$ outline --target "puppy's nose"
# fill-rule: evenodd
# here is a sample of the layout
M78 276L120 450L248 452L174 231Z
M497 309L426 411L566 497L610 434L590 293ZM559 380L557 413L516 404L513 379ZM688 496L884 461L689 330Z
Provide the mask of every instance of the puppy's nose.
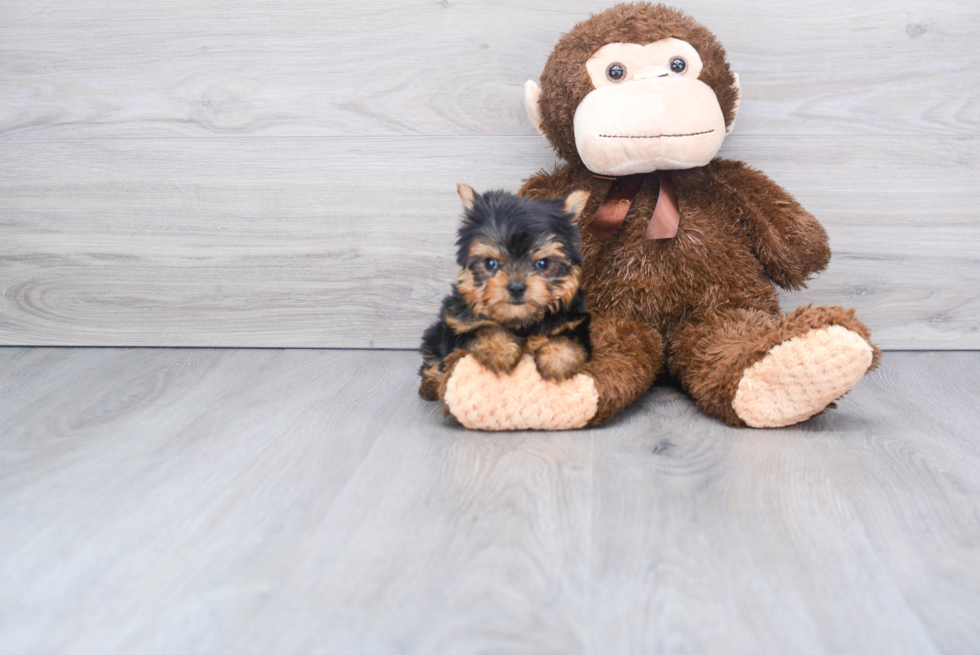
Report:
M522 281L516 280L512 280L508 282L507 287L508 291L511 296L516 298L521 296L526 292L527 288L526 284Z

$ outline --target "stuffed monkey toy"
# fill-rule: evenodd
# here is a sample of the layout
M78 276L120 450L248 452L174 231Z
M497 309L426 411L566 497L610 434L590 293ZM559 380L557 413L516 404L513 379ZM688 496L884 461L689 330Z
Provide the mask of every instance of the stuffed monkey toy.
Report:
M527 178L519 194L532 199L565 197L574 190L588 190L591 199L577 220L582 231L582 285L592 313L593 356L576 377L560 383L542 380L531 366L520 376L495 375L467 356L456 357L442 396L446 411L467 427L485 429L563 429L602 424L649 389L662 368L674 375L703 411L733 426L780 427L803 421L819 413L858 382L881 359L867 329L849 309L805 306L781 315L776 288L797 289L828 265L830 253L826 231L792 196L760 172L739 161L714 159L726 135L732 128L740 102L739 82L714 34L682 13L659 4L619 4L582 22L561 38L545 65L540 85L527 81L525 102L529 117L565 163Z

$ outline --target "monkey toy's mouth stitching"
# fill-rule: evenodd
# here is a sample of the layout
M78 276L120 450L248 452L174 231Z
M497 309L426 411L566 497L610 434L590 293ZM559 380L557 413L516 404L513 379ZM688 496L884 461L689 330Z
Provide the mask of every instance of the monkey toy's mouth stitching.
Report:
M648 139L671 138L685 137L701 135L711 133L716 130L710 130L686 134L677 134L657 135L645 136L641 135L637 136L625 135L609 135L603 134L597 135L601 138L634 139Z

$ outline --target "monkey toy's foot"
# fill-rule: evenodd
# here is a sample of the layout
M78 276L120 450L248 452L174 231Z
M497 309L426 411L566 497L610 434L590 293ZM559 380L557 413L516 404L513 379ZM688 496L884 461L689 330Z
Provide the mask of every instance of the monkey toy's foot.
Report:
M457 362L445 387L444 400L448 412L467 428L487 430L564 430L584 427L597 413L599 398L594 378L581 373L561 382L543 380L532 356L526 354L509 375L499 375L485 368L470 354Z
M774 346L764 357L745 370L739 382L732 406L739 418L751 427L767 428L788 426L805 420L821 412L832 402L851 389L871 367L874 355L874 348L864 337L840 325L831 325L815 329Z

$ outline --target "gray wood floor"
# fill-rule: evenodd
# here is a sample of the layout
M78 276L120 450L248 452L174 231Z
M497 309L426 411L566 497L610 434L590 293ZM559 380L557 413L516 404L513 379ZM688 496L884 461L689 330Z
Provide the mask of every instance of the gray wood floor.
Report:
M734 431L704 417L674 388L658 388L606 428L582 432L489 434L462 431L415 396L414 353L363 351L6 348L0 352L0 653L265 653L278 652L377 653L977 653L980 647L980 353L887 353L884 365L830 412L795 428L771 431Z

